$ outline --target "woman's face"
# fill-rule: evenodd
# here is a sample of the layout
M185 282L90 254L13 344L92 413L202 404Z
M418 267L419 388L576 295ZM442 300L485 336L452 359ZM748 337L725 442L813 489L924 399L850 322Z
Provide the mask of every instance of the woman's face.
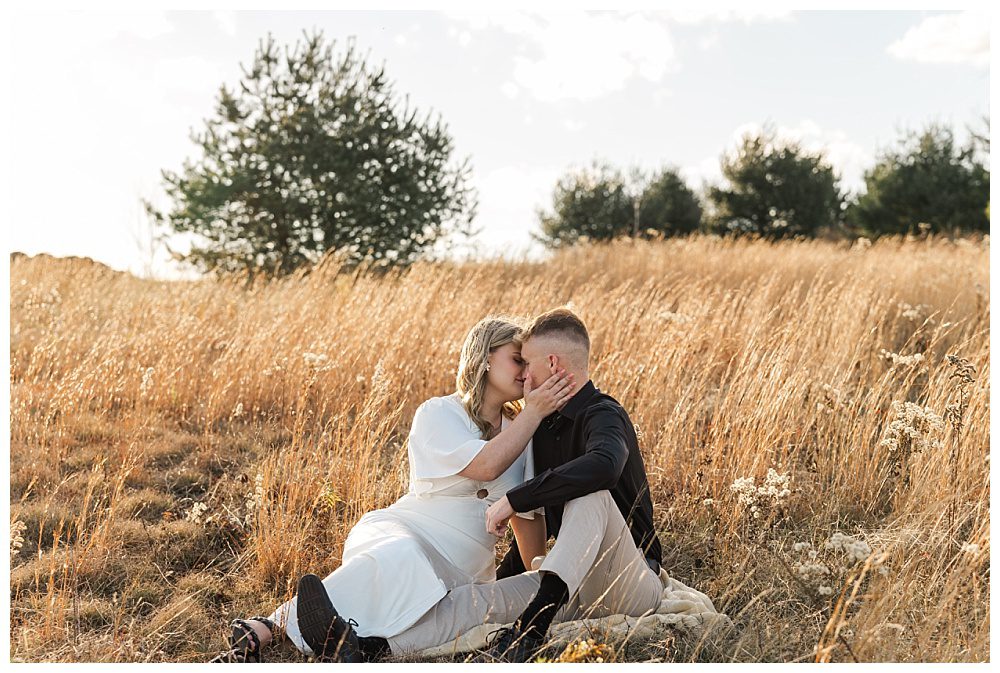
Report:
M494 388L504 401L513 401L523 398L524 364L521 359L519 347L512 342L498 348L489 355L490 368L487 374L487 385Z

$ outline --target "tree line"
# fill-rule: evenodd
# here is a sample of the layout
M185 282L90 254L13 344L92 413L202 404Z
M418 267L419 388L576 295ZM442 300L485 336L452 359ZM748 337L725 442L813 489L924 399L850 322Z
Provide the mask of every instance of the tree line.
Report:
M160 209L147 200L144 207L165 240L167 233L191 234L190 251L170 250L173 257L206 272L278 276L314 263L333 250L345 262L383 268L410 264L445 243L475 234L476 191L470 186L471 162L455 157L454 142L441 115L421 114L397 94L383 67L372 66L350 40L342 51L316 31L292 46L279 47L270 35L262 40L236 88L220 87L213 115L191 137L201 156L185 161L180 172L162 171L168 207ZM554 186L551 208L539 210L540 242L555 248L582 240L676 236L699 232L736 236L750 234L772 239L833 235L873 237L917 231L949 234L989 229L988 119L987 129L960 146L949 128L939 124L905 133L894 147L884 149L864 176L865 192L848 198L823 151L808 151L795 141L780 139L772 125L746 135L719 160L723 180L698 194L684 182L676 168L665 167L649 175L596 161L585 169L568 171Z
M633 168L630 175L601 161L561 177L554 191L552 209L539 212L542 232L538 239L553 247L587 238L599 240L628 236L681 236L697 231L722 235L754 234L767 239L826 236L867 236L920 233L956 234L989 231L989 134L972 131L966 145L958 144L950 127L932 123L921 131L906 131L894 146L881 150L874 165L864 173L865 191L852 197L846 194L823 151L808 151L797 141L780 138L772 124L743 136L720 160L722 184L709 185L701 197L687 185L674 168L665 168L646 179Z

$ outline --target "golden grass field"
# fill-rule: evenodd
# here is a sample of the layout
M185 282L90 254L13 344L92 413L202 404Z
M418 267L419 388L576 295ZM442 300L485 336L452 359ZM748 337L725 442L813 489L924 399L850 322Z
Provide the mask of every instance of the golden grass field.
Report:
M268 612L291 594L302 572L326 575L338 565L346 532L363 512L390 504L407 489L406 434L418 403L452 391L460 344L473 323L492 311L524 317L569 302L587 322L593 338L592 378L626 407L639 429L668 573L709 595L740 629L730 639L692 643L670 633L646 643L607 643L604 656L621 661L989 661L989 240L889 239L862 243L736 241L697 237L650 243L622 243L566 249L544 263L423 264L390 276L341 272L331 258L312 273L246 289L234 281L169 282L140 279L84 260L15 257L11 262L11 658L18 661L204 661L223 648L230 618ZM264 654L269 660L298 661L295 649L288 642Z

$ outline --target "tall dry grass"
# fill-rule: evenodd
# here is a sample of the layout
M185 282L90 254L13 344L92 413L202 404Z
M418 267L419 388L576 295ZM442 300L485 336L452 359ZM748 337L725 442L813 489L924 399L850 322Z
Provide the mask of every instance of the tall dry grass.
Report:
M741 629L720 643L685 643L672 638L616 650L618 660L779 661L984 661L989 659L989 335L988 240L886 239L869 246L813 242L772 243L697 237L653 243L593 246L564 251L546 263L423 264L387 277L341 272L332 260L312 273L246 289L235 282L155 282L78 261L17 257L11 263L11 657L31 661L199 661L222 647L226 620L268 611L291 594L299 574L334 570L348 529L363 512L392 503L406 488L405 438L413 410L423 399L452 391L461 339L478 318L494 311L524 316L568 302L585 318L593 337L592 377L626 407L639 428L668 573L708 593ZM851 536L851 548L827 542L838 532Z

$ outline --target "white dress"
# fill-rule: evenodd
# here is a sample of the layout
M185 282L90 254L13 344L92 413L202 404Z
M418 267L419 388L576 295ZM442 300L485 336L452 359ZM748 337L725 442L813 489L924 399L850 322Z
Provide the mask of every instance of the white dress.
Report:
M530 441L515 462L495 481L481 482L458 475L487 443L461 404L458 393L431 399L420 405L415 413L408 442L410 472L409 491L389 507L364 514L353 527L345 541L342 564L322 581L335 608L344 619L355 619L358 636L392 637L411 626L455 586L495 581L495 547L497 538L486 531L485 513L488 506L534 474ZM312 654L299 631L295 614L296 597L277 608L271 617L302 652ZM542 509L516 515L530 519ZM510 422L504 416L501 429ZM485 498L476 494L486 488Z

